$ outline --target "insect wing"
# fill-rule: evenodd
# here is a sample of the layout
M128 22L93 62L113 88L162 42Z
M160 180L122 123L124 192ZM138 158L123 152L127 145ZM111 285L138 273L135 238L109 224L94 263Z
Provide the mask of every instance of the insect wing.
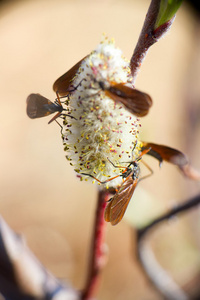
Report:
M105 91L106 94L115 101L117 102L121 102L131 113L138 117L142 117L148 114L149 110L152 105L152 100L150 96L149 95L138 90L127 86L122 83L118 83L120 84L111 84L110 88Z
M150 148L150 151L146 153L149 155L150 155L159 160L160 164L161 164L163 160L178 166L181 167L187 164L188 164L188 160L186 156L181 152L173 148L162 145L155 144L153 143L149 143L143 142L142 149Z
M30 94L27 98L26 102L27 104L27 114L30 118L35 119L33 118L38 118L46 116L59 110L60 110L59 106L55 104L46 98L39 94Z
M115 225L119 223L122 219L124 215L128 205L136 187L138 179L134 180L133 181L132 174L127 177L127 178L122 184L119 190L109 202L105 210L104 218L106 222L111 222L112 225Z
M71 88L72 88L71 84L81 64L87 56L86 56L82 59L69 70L55 81L53 85L53 90L61 96L67 96L69 93Z

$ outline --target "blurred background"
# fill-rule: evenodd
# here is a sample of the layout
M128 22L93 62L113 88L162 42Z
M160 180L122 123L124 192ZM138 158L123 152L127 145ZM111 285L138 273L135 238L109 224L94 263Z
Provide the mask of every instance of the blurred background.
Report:
M110 38L115 38L116 46L122 49L124 55L130 59L138 38L150 1L126 0L32 0L22 1L0 1L0 150L0 213L11 228L24 236L30 248L45 266L56 276L70 283L77 289L83 288L85 282L97 194L96 186L79 181L73 169L65 158L59 127L55 122L48 126L48 118L32 120L26 116L26 98L31 93L39 93L53 101L56 97L51 87L56 79L97 46L104 32ZM149 50L136 82L136 88L148 93L152 96L154 103L149 115L141 120L141 140L167 145L178 149L186 153L195 167L200 170L199 152L200 148L200 84L200 35L198 15L185 3L180 9L169 33ZM154 175L139 185L132 200L125 219L114 228L108 223L106 240L109 248L108 263L103 271L98 299L120 299L156 300L162 298L148 282L136 258L135 230L130 228L130 223L135 226L142 226L157 216L199 192L200 185L183 177L175 167L166 163L159 169L157 161L147 156L146 160L154 171ZM158 260L169 272L177 283L192 295L199 294L200 268L200 210L196 209L161 226L151 234L150 239Z

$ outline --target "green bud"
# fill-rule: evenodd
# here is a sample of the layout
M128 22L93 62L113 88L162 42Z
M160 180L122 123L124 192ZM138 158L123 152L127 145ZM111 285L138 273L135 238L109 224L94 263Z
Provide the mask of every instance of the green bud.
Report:
M157 19L155 25L155 29L156 29L170 20L175 15L181 4L183 0L161 0L160 3L160 7Z

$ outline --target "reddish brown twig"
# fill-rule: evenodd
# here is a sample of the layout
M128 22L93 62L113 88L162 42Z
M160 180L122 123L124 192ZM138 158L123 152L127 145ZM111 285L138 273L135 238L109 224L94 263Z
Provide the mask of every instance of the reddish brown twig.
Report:
M141 32L136 46L130 62L131 73L133 78L133 84L134 84L138 73L142 63L150 47L151 46L158 41L160 37L161 37L167 32L171 25L174 19L175 18L173 18L164 24L159 27L155 29L155 25L159 10L160 2L162 0L152 0L147 13L142 30Z
M92 245L91 246L90 259L88 271L88 277L86 283L85 289L83 290L81 299L84 300L91 299L95 294L96 289L99 281L99 275L102 268L105 264L105 247L104 243L105 231L105 227L106 223L104 220L104 210L105 212L106 202L107 202L109 198L109 194L108 190L101 190L98 195L98 199L96 211L95 221L94 228Z

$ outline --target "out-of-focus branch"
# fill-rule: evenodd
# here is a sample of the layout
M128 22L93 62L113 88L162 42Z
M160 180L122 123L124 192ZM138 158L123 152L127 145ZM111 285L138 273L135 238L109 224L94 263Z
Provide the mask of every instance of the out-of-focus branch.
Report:
M155 219L151 223L137 231L137 236L138 254L139 260L144 271L154 285L167 299L174 300L186 300L190 299L188 295L176 284L168 273L160 266L155 257L152 251L145 238L149 232L155 227L160 225L163 222L169 219L182 213L188 212L190 209L194 208L200 204L200 195L197 196L188 200L174 208L167 213Z
M158 262L148 242L144 239L142 239L138 244L138 252L139 260L146 276L148 276L148 277L153 285L166 300L191 300L188 296L178 285L168 273Z
M0 219L0 290L5 299L26 300L34 300L38 299L43 300L58 300L63 299L67 300L90 299L95 295L96 289L99 279L100 272L106 261L105 255L106 253L104 241L105 229L104 212L106 204L110 194L107 190L101 190L99 194L96 213L92 245L90 255L90 262L88 270L88 276L85 288L83 292L79 293L71 287L65 285L54 277L37 259L31 252L20 235L18 235L12 231L2 219Z
M105 227L106 223L104 220L104 213L106 205L106 203L109 198L109 194L108 190L100 190L98 196L97 206L96 211L95 222L94 227L93 238L90 255L90 259L88 271L88 276L85 288L82 293L82 295L81 299L84 300L91 299L95 294L99 280L99 276L101 270L105 264L106 260L106 251L104 241L105 231Z
M43 300L58 300L62 299L69 300L76 300L80 299L79 293L70 287L68 287L58 280L39 262L26 245L22 238L11 230L1 217L0 222L0 290L5 299L26 300L34 300L38 299Z
M195 207L200 204L200 195L198 195L188 200L172 209L168 212L157 218L151 222L151 223L144 227L138 230L138 240L139 242L142 237L153 227L166 220L168 220L174 216L175 216L181 213L186 212L190 209L194 208Z

